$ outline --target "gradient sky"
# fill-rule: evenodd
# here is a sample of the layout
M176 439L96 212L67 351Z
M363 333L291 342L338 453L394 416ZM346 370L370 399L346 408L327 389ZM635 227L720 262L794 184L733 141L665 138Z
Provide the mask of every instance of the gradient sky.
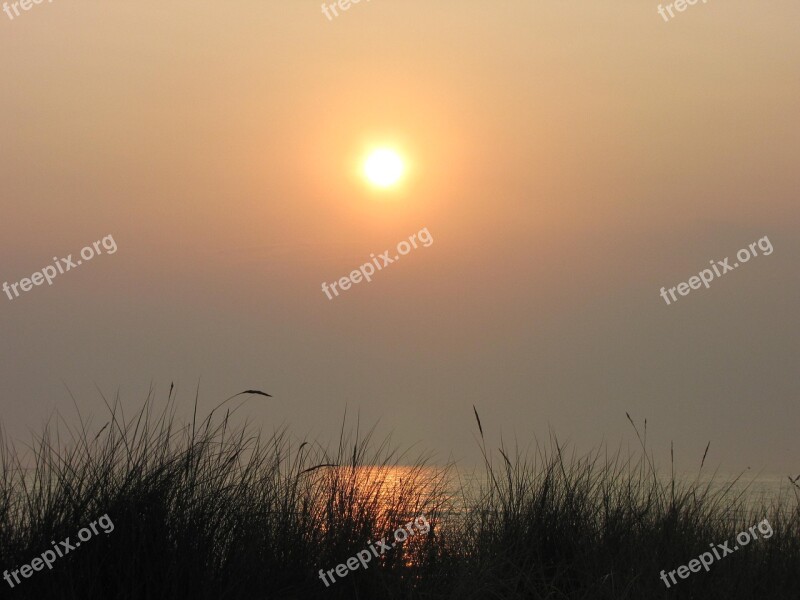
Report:
M11 301L0 294L2 426L21 441L57 411L74 423L71 390L83 414L105 423L99 390L135 408L152 384L163 397L173 380L187 415L199 382L201 411L242 389L261 388L276 397L249 401L242 415L270 430L285 423L296 436L334 439L346 407L402 445L432 450L438 459L475 460L473 403L492 438L543 439L551 430L580 449L636 442L625 412L639 422L647 417L649 438L663 465L673 439L678 466L695 469L709 440L709 463L728 471L798 472L799 373L800 143L800 3L709 0L664 23L654 1L617 2L365 0L330 22L312 0L124 2L54 0L11 20L0 12L0 281L14 282L110 233L119 248ZM435 241L330 302L320 289L425 226ZM766 235L775 250L667 307L658 293ZM398 190L380 194L354 172L365 150L380 142L396 146L410 160L409 176Z

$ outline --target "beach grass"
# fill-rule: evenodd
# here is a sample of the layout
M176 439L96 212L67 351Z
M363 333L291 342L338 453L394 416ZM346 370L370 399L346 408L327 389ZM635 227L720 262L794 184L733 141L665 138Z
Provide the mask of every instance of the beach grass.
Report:
M624 599L647 600L665 598L798 600L800 593L800 503L796 494L756 507L732 488L659 476L643 435L636 456L602 449L580 456L563 447L554 436L527 452L515 447L488 448L478 411L474 411L483 466L468 482L454 466L434 467L427 457L400 452L388 441L343 423L338 442L330 448L312 441L295 441L284 428L267 435L246 424L236 427L225 403L204 417L179 425L172 396L160 408L151 394L136 414L125 416L118 403L109 406L108 423L96 428L84 423L46 427L26 449L3 438L0 448L0 571L18 569L104 515L114 522L113 532L101 533L13 587L0 579L0 598L107 599L439 598ZM767 539L759 539L668 588L659 577L766 519L774 533ZM326 586L318 571L329 571L422 514L430 527Z

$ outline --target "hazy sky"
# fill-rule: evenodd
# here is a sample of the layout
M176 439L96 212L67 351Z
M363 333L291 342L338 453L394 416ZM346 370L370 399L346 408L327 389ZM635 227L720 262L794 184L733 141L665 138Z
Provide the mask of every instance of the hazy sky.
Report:
M57 0L35 6L12 20L0 12L0 283L18 281L110 233L118 246L116 254L100 256L13 300L0 294L2 426L21 440L57 410L72 420L71 390L84 414L104 423L99 389L135 408L152 383L163 396L175 380L182 409L189 410L199 381L201 409L245 388L261 388L276 398L252 400L243 414L268 429L285 424L298 436L333 439L346 407L402 445L433 450L438 458L475 459L473 403L494 443L500 433L525 443L552 430L581 449L636 441L625 415L648 420L649 438L662 459L674 439L678 464L695 468L709 440L714 467L798 473L799 374L800 142L800 3L793 1L709 0L663 21L653 0L609 2L537 0L473 1L363 0L330 22L313 0L125 2ZM667 306L659 293L767 235L775 250ZM434 241L331 301L320 290L426 226ZM365 151L381 143L398 149L408 162L407 178L391 193L371 188L356 171Z

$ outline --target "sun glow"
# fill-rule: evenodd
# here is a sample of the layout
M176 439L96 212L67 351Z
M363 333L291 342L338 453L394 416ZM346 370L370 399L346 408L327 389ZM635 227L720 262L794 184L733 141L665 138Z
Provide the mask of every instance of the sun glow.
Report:
M379 187L386 188L391 186L398 182L404 171L404 165L400 156L394 151L390 149L382 148L373 151L368 157L364 165L364 174L370 182Z

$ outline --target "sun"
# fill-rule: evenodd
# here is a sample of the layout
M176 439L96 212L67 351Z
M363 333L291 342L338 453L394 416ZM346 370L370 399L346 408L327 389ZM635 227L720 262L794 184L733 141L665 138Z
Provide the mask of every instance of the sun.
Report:
M379 187L386 188L390 187L399 181L404 171L404 163L400 156L393 150L387 148L375 149L368 157L364 165L364 174L370 182Z

